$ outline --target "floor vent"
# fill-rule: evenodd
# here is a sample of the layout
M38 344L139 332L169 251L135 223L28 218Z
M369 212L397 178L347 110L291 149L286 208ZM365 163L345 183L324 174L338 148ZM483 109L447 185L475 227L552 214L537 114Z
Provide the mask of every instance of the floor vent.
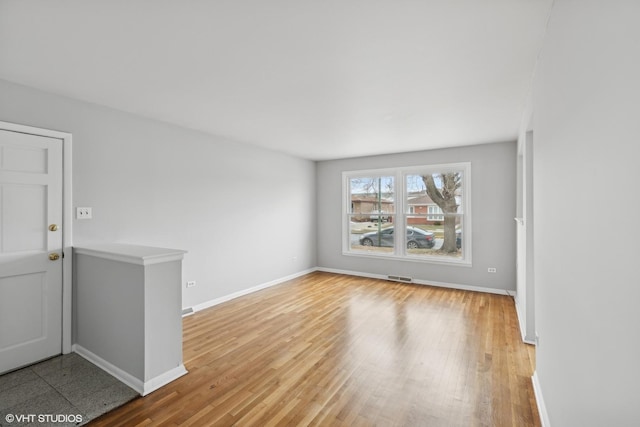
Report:
M186 317L190 315L194 314L193 308L189 307L182 310L182 317Z
M397 276L389 275L388 278L388 280L401 282L410 283L412 282L412 278L410 277Z

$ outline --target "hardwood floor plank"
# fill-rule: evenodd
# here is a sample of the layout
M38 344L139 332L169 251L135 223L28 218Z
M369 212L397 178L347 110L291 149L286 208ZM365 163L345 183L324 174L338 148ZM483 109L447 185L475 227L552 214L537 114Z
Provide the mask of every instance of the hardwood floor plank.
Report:
M113 411L92 422L92 426L149 425L195 426L205 425L274 426L285 425L352 426L540 426L530 378L535 364L535 350L521 342L513 300L506 296L391 282L373 279L317 272L216 306L183 319L183 356L189 373L159 390Z

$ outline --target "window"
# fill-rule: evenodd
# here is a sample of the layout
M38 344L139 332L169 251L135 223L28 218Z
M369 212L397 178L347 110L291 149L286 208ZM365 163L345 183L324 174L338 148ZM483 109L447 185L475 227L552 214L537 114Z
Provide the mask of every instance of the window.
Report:
M440 221L444 220L444 217L442 209L437 205L429 205L428 207L427 220L430 221Z
M343 253L347 255L390 258L429 262L439 262L471 265L470 163L451 164L392 169L344 172L344 237ZM402 234L396 230L406 230Z

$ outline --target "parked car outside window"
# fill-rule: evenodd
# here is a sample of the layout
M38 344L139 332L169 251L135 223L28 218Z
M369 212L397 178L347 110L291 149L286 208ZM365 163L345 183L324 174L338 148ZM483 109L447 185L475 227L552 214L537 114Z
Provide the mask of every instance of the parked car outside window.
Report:
M407 248L411 249L422 248L433 248L435 245L434 233L410 226L406 227L406 233ZM383 229L379 232L377 231L366 233L360 239L360 244L364 246L373 246L394 247L394 226Z

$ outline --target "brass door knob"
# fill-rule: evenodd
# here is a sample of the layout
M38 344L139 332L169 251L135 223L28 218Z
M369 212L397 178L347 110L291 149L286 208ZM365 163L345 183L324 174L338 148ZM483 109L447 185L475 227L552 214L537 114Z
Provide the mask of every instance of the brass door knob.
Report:
M49 254L49 259L52 261L58 260L60 257L61 256L57 253L53 253Z
M56 224L52 224L48 227L49 231L50 231L54 232L58 230L58 225Z

